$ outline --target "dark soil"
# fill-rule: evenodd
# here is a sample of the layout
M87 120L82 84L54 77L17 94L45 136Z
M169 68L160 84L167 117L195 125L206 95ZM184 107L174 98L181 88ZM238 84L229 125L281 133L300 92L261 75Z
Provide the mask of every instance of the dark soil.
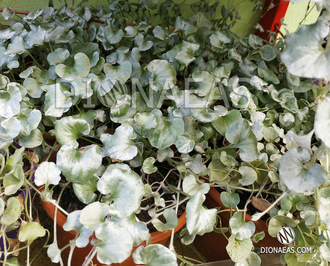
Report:
M156 173L153 173L146 178L145 182L150 184L151 186L152 184L153 191L156 191L159 186L159 183L163 181L164 178L160 175ZM167 178L165 182L167 186L171 186L176 187L178 184L178 178L172 171ZM147 210L141 210L141 211L137 216L140 221L147 222L151 220L151 218L149 215ZM151 198L144 200L141 205L141 207L152 206L154 203L154 198ZM184 202L183 204L179 205L177 216L178 218L185 212L186 206ZM176 194L165 194L161 197L166 201L172 201L174 200L173 196ZM150 223L147 225L150 232L150 233L155 232L157 231L155 227ZM166 218L162 215L157 218L164 223L166 222ZM168 174L163 165L163 167L161 171L164 176L164 177ZM170 202L166 202L165 206L167 206L171 204ZM159 192L161 195L164 189L160 189ZM184 196L180 196L180 200L181 200L185 197Z

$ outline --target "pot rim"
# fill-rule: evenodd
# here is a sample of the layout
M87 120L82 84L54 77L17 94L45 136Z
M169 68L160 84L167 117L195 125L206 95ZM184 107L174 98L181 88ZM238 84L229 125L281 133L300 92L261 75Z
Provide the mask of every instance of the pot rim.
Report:
M151 239L151 243L156 243L161 241L167 238L171 235L172 230L168 230L165 232L161 232L157 231L152 233L150 233ZM52 203L48 202L42 200L41 196L39 194L39 198L42 205L49 216L54 220L55 212L55 207ZM61 212L57 209L57 217L56 224L62 228L67 219L66 215ZM186 210L178 219L178 225L175 227L174 232L176 232L182 228L186 223ZM72 230L73 231L66 231L73 236L77 235L76 234L76 231ZM38 190L43 191L44 190L44 186L42 186L38 188L40 189Z

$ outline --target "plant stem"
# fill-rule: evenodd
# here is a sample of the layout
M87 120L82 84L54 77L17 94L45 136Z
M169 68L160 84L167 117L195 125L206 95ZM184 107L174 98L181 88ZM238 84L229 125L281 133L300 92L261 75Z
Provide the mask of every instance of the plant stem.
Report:
M284 192L277 200L264 211L260 213L258 213L254 215L253 215L251 220L253 221L257 221L264 215L270 211L283 197L287 195L287 192Z
M175 228L174 228L171 233L171 236L169 248L172 251L176 250L174 248L174 247L173 243L174 239ZM176 210L176 214L177 216L179 205L179 200L180 194L178 191L177 193L176 207L175 212ZM181 175L180 175L178 183L177 189L179 189L181 185Z
M89 254L86 258L82 266L88 266L95 256L97 252L97 251L94 246L93 248Z

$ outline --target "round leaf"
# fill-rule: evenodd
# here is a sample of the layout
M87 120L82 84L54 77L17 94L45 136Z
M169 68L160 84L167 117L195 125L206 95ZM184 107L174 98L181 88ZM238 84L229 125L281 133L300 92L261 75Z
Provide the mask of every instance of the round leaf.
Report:
M144 186L142 182L140 177L135 172L131 170L129 166L125 164L113 164L108 167L99 180L97 184L97 188L103 195L110 194L109 199L113 201L110 207L109 213L116 217L122 218L130 216L134 212L139 208L142 198L144 194Z

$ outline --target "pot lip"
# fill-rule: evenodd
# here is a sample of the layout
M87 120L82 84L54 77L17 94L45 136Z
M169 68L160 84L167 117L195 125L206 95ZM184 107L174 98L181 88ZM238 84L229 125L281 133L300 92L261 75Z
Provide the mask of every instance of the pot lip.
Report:
M161 232L157 231L152 233L150 233L151 239L151 244L156 243L161 241L167 238L171 235L172 230L168 230L165 232ZM48 202L42 200L41 196L39 194L39 198L42 205L49 216L54 220L55 212L55 207L52 203ZM178 225L175 227L174 232L176 232L182 228L186 223L186 210L178 219ZM67 218L63 213L58 210L57 211L57 219L56 224L62 228ZM73 236L77 235L75 231L68 231L66 232L72 235ZM38 188L40 189L38 190L43 191L44 190L44 186L42 186Z
M246 214L245 217L245 222L247 222L251 221L255 224L257 228L262 230L264 231L268 231L267 223L264 221L260 220L256 221L252 221L252 216L248 214ZM226 207L225 207L220 198L220 192L219 192L215 189L217 188L211 187L209 191L209 194L212 198L214 200L219 204L221 208L226 209L230 209ZM233 212L234 214L234 211Z

